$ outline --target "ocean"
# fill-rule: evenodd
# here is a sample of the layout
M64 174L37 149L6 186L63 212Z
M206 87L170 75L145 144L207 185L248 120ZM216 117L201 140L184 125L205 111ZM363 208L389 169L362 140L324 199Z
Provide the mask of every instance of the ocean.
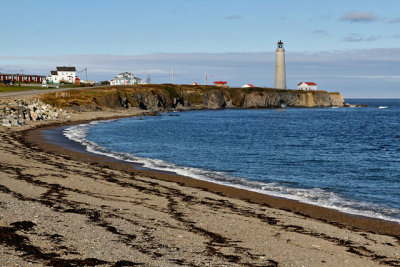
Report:
M353 214L393 221L400 223L400 99L391 100L351 99L346 102L367 104L369 107L341 108L305 108L208 110L165 113L158 116L147 116L95 122L63 128L63 134L70 139L81 144L89 152L143 165L143 167L162 171L167 171L199 179L326 207Z

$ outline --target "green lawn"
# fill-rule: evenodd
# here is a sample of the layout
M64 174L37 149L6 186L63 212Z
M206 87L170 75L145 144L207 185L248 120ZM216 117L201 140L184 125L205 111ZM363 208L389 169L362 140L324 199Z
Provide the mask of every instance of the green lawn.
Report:
M0 93L3 92L11 92L26 91L38 89L55 89L56 87L56 85L49 85L53 87L43 87L39 84L36 86L26 86L22 85L20 86L16 85L12 86L0 86ZM59 86L59 88L71 88L78 87L80 86L74 85L61 85L63 86Z

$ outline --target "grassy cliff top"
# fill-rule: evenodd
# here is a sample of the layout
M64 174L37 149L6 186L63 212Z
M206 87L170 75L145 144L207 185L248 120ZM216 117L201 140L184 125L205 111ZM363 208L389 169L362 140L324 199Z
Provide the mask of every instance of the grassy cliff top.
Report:
M325 91L314 91L292 90L287 90L255 87L249 88L221 87L211 85L207 86L203 85L186 85L164 84L151 84L147 85L139 85L117 86L98 87L94 88L76 89L65 91L45 94L40 97L42 101L57 107L61 107L78 106L93 103L99 104L105 97L118 95L122 97L137 94L148 94L157 95L169 98L176 98L180 96L184 96L192 98L198 98L205 93L213 91L219 91L225 94L227 93L231 95L240 94L246 94L257 93L261 94L266 93L289 93L304 94L321 92L328 93ZM197 103L201 98L196 101Z

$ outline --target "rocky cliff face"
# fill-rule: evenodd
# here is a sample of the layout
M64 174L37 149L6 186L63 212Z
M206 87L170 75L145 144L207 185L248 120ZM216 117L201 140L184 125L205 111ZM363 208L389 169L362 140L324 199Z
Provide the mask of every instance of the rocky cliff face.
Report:
M43 96L42 100L47 103L57 107L64 107L81 111L86 111L100 109L125 109L136 108L146 110L162 111L169 110L202 109L241 108L277 108L284 104L288 107L330 107L332 106L343 107L344 100L340 93L330 93L323 91L312 91L282 90L263 88L220 88L212 86L201 86L173 85L168 84L164 85L142 85L126 87L121 87L78 90L73 90L65 92L48 94Z

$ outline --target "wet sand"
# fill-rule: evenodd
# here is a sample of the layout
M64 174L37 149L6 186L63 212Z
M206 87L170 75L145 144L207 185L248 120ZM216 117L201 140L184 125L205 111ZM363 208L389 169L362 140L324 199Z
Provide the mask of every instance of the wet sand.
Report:
M79 265L130 266L141 264L148 266L224 266L374 266L381 264L396 266L400 265L400 224L354 216L316 206L171 174L139 169L133 165L69 149L45 142L41 131L45 128L115 116L130 116L135 114L98 112L77 114L69 121L33 124L18 129L0 128L0 266L19 264L23 266L31 263L39 265Z

